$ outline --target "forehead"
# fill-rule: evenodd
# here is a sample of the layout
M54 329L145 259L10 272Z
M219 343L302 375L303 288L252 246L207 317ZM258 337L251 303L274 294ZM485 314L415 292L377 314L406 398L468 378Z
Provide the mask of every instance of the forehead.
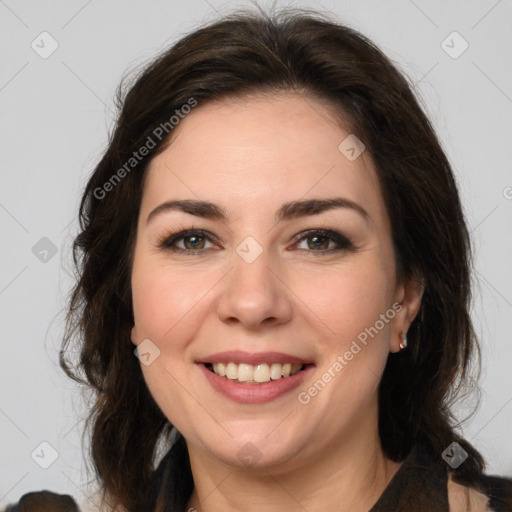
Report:
M361 204L378 216L383 214L383 204L373 163L368 153L364 150L357 158L345 149L356 142L355 151L361 150L349 129L341 127L335 112L326 105L308 97L292 93L280 93L274 96L253 96L209 102L203 105L199 104L174 127L170 145L152 160L148 168L143 201L143 209L164 201L177 198L198 198L219 203L228 211L243 207L260 209L274 201L276 205L301 198L344 196Z

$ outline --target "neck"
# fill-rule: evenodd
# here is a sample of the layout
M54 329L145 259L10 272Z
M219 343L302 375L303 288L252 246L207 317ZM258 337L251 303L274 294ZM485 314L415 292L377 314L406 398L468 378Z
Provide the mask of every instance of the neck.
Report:
M269 512L316 510L335 510L339 512L367 512L378 499L401 464L390 461L383 454L376 427L370 432L359 427L344 441L336 441L324 445L314 456L291 467L248 469L233 468L213 458L205 458L203 453L189 445L189 453L195 488L186 508L203 512L214 512L220 510L227 512L235 511L254 512L262 510Z

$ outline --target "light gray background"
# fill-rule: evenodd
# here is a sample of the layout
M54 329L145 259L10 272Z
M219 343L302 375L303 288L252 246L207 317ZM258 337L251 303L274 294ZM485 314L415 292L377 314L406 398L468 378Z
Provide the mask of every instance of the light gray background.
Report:
M83 462L80 437L84 407L78 388L58 370L58 352L63 326L63 309L70 284L70 243L75 232L78 198L86 179L106 145L107 133L113 118L113 92L124 72L152 57L165 46L203 22L246 2L223 2L211 0L137 2L124 0L36 1L0 0L0 223L1 227L0 310L2 343L0 409L0 507L19 498L25 492L46 488L72 494L85 506L88 478ZM483 345L482 404L476 416L464 428L464 434L488 458L488 472L512 476L512 408L510 319L512 314L512 271L509 263L512 246L512 141L512 1L498 0L437 2L433 0L352 1L295 2L291 5L329 10L344 22L368 35L411 77L438 132L457 175L476 250L475 297L473 316ZM40 468L30 455L44 440L58 452L58 459L47 469ZM455 30L470 44L467 50L456 59L447 54L441 43ZM41 46L39 33L47 30L60 46L45 60L30 47L33 40ZM59 249L44 263L31 250L45 236ZM50 462L51 451L43 446L35 450L40 462ZM452 35L444 44L458 52L463 41Z

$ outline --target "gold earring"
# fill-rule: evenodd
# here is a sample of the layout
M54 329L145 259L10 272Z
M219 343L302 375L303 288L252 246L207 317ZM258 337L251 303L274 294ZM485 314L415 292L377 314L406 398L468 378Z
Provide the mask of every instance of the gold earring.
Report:
M406 348L407 346L407 334L405 333L401 333L400 337L401 341L399 345L400 349L402 350Z

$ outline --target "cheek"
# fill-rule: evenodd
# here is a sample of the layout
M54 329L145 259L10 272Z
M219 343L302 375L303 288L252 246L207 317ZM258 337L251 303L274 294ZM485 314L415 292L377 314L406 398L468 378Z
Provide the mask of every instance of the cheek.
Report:
M393 286L388 273L383 271L382 266L378 260L368 257L366 261L360 260L356 263L344 265L324 273L296 275L290 287L303 300L305 307L304 311L310 310L317 318L317 323L322 332L322 339L329 339L329 344L332 344L331 351L341 349L366 329L374 325L377 320L391 308ZM385 328L378 330L387 331L389 323L386 323Z
M132 288L135 322L139 338L145 337L164 344L166 339L171 338L177 340L176 331L183 331L183 326L188 323L196 307L204 298L206 292L213 284L211 276L165 268L165 265L156 265L149 261L140 261L139 265L134 265L132 276Z
M339 427L338 411L345 411L347 419L364 410L373 398L388 359L391 322L395 315L395 311L392 307L392 289L389 285L389 276L382 272L379 263L352 269L347 267L339 272L333 272L323 280L323 286L314 288L310 283L303 283L303 289L297 295L310 290L308 306L322 322L317 324L322 330L322 335L316 339L319 367L318 378L310 388L302 390L310 397L315 397L315 407L324 412L332 421L332 428Z
M149 338L158 348L161 355L148 365L141 364L141 369L150 392L160 408L171 422L178 428L186 429L182 415L176 415L174 411L187 411L190 406L188 394L182 391L189 381L188 366L182 363L187 360L187 349L190 340L194 338L201 324L196 316L204 305L201 299L205 294L205 290L198 285L200 280L191 277L195 274L166 269L163 265L142 257L134 262L132 277L132 291L137 343ZM206 286L211 278L202 286Z

